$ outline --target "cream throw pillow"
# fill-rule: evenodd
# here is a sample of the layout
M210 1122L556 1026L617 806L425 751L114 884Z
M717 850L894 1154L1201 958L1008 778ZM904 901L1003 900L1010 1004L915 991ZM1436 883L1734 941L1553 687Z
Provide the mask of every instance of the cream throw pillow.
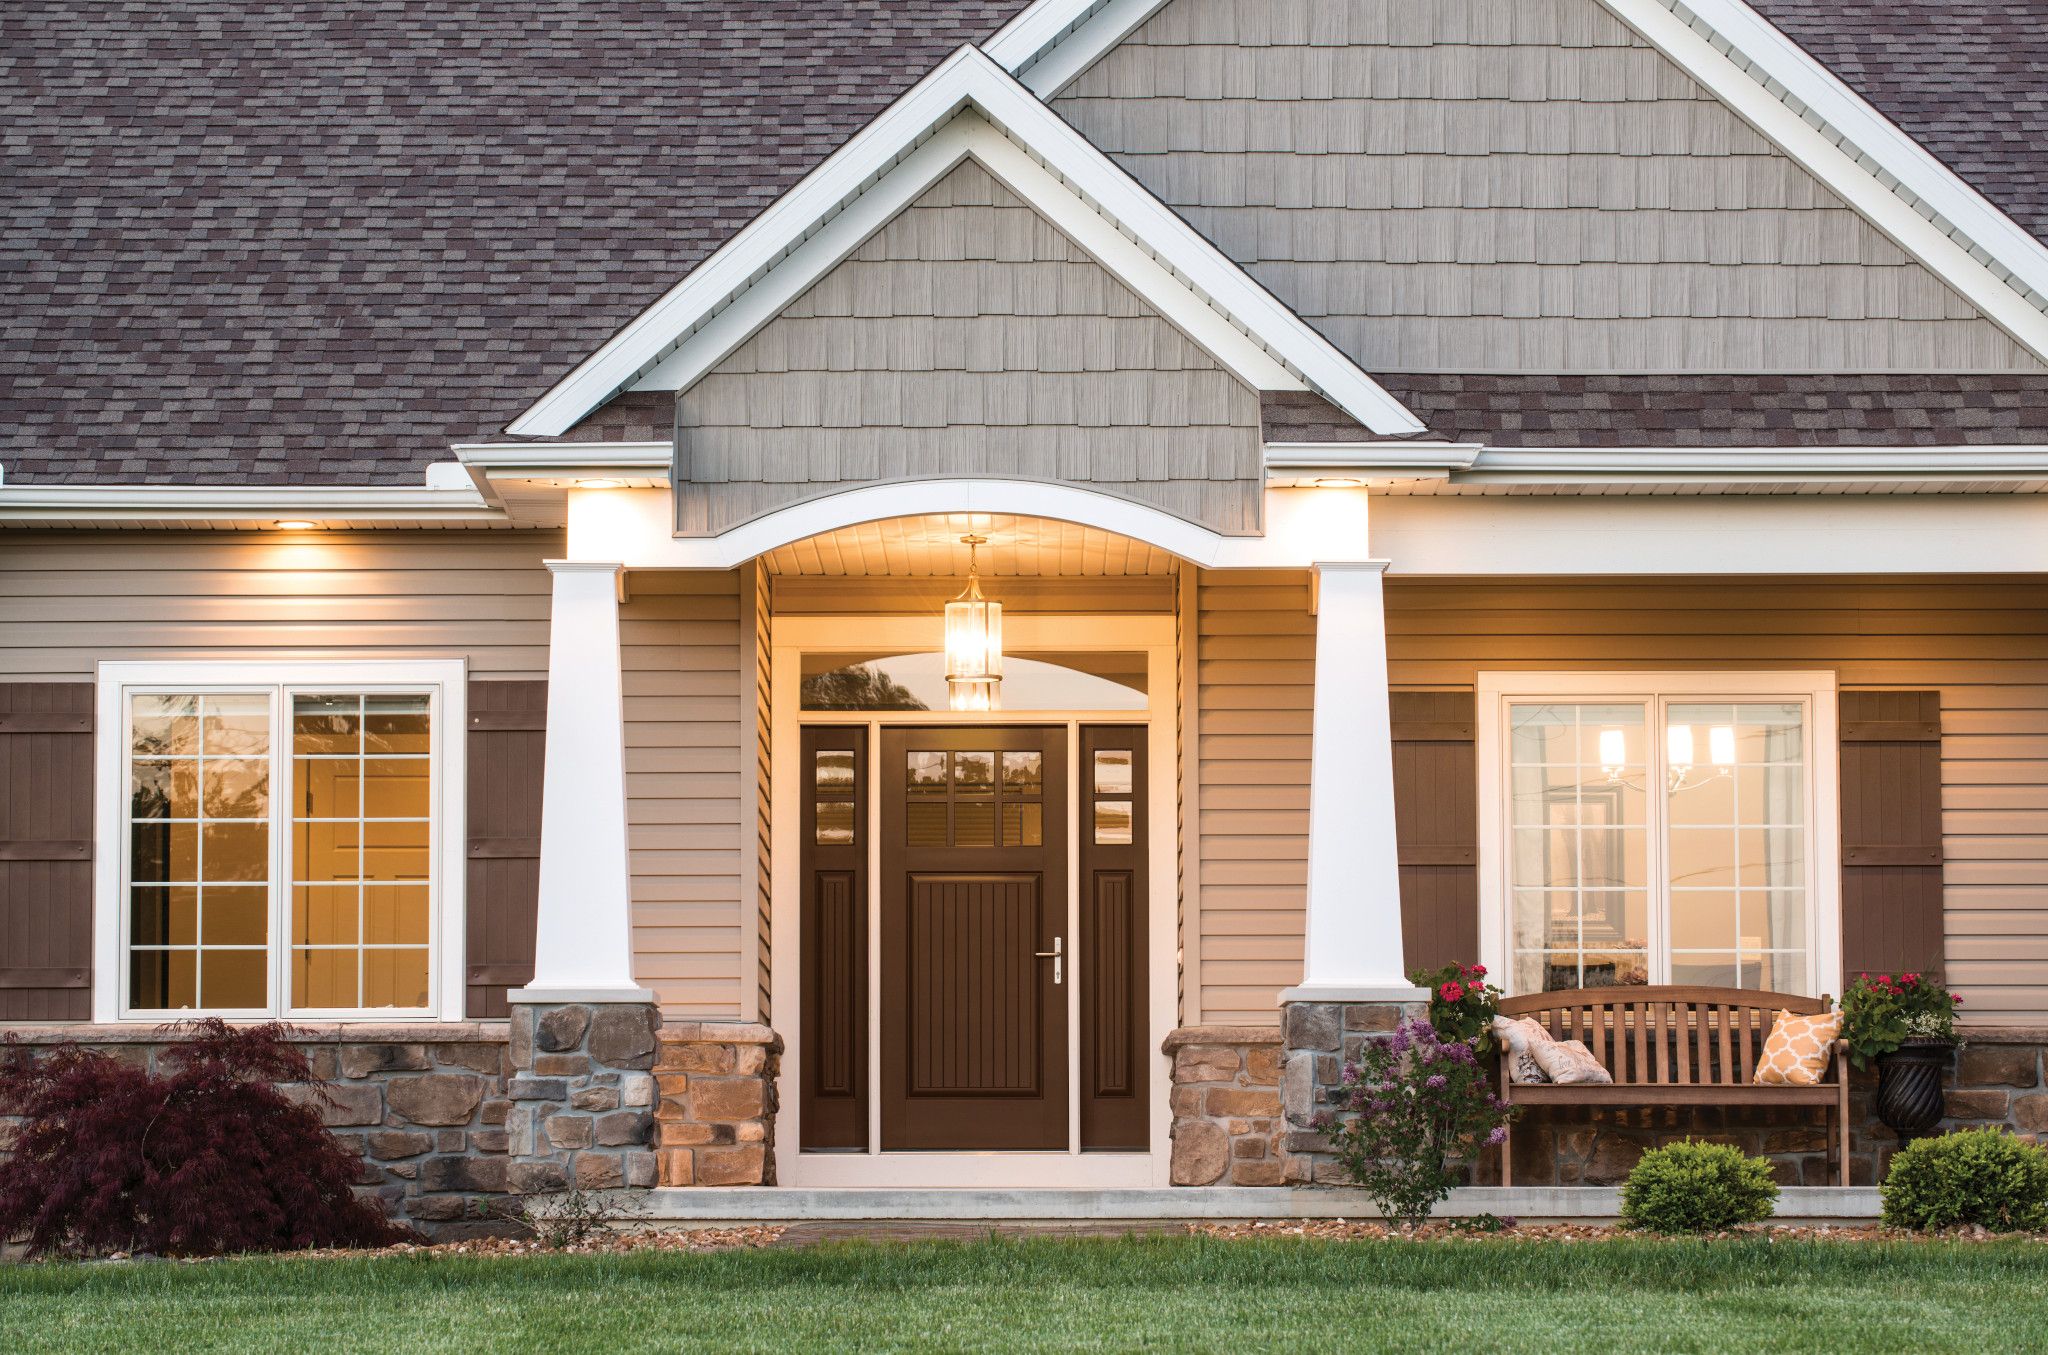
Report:
M1613 1081L1611 1074L1591 1053L1582 1040L1558 1041L1553 1040L1536 1048L1533 1053L1549 1080L1560 1085L1583 1084L1607 1084Z
M1765 1043L1754 1081L1761 1085L1813 1086L1819 1083L1829 1059L1833 1043L1840 1034L1844 1016L1839 1012L1808 1016L1795 1016L1789 1012L1779 1011Z
M1534 1054L1536 1045L1549 1043L1551 1038L1541 1025L1529 1018L1514 1019L1496 1015L1492 1024L1494 1036L1503 1046L1508 1064L1511 1084L1540 1084L1549 1081Z

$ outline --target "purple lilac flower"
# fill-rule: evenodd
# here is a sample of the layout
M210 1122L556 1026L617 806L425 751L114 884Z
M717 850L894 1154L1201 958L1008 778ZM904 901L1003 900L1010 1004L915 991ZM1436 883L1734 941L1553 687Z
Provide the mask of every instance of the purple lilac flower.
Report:
M1444 1074L1432 1074L1425 1080L1425 1086L1433 1090L1442 1088L1447 1085L1448 1079Z

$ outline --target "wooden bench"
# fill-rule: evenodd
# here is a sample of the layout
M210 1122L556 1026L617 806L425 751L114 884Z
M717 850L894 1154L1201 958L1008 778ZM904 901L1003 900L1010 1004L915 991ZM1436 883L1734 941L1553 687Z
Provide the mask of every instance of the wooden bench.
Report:
M1827 1000L1751 990L1677 986L1655 987L1632 986L1564 991L1501 1000L1499 1011L1503 1016L1533 1018L1559 1040L1581 1040L1613 1077L1613 1084L1517 1084L1510 1082L1507 1058L1501 1059L1501 1094L1511 1105L1625 1108L1655 1106L1830 1107L1832 1122L1829 1139L1840 1185L1848 1185L1849 1113L1847 1043L1838 1039L1822 1082L1812 1087L1756 1085L1754 1070L1778 1010L1809 1016L1828 1010ZM1502 1145L1502 1185L1512 1184L1511 1141Z

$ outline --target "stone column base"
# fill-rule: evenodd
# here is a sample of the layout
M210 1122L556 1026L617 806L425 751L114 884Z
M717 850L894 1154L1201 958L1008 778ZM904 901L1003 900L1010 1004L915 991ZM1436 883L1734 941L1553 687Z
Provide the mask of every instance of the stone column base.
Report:
M774 1185L773 1134L781 1038L769 1027L760 1023L673 1022L661 1032L656 1074L660 1095L658 1110L659 1175L662 1186Z
M1281 1029L1285 1058L1281 1089L1286 1128L1281 1140L1287 1182L1298 1184L1348 1184L1325 1136L1311 1128L1317 1114L1331 1107L1330 1094L1341 1085L1344 1065L1356 1059L1368 1040L1389 1035L1405 1017L1427 1018L1427 995L1417 1001L1296 1001L1283 1004Z
M1251 1186L1277 1185L1283 1181L1280 1079L1282 1066L1281 1031L1267 1027L1202 1026L1176 1029L1161 1046L1171 1059L1173 1125L1170 1182L1176 1186L1238 1185Z
M656 1158L650 1144L654 1123L655 1080L652 1071L661 1016L655 1004L637 1003L515 1004L511 1021L512 1074L505 1093L510 1102L508 1186L515 1194L651 1187L656 1184Z

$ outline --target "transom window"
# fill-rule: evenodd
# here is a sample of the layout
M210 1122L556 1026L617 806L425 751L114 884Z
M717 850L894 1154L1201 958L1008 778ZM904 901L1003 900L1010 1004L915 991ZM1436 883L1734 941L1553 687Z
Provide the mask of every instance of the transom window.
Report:
M143 1017L177 1013L432 1016L460 993L437 973L449 909L460 901L439 851L460 832L443 811L451 802L448 691L460 692L461 664L358 665L305 674L310 681L255 683L252 665L111 665L101 704L113 739L121 850L112 908L121 1014Z
M1647 984L1680 984L1811 993L1836 986L1832 684L1824 674L1501 675L1482 680L1482 805L1488 825L1481 850L1489 953L1514 993Z

